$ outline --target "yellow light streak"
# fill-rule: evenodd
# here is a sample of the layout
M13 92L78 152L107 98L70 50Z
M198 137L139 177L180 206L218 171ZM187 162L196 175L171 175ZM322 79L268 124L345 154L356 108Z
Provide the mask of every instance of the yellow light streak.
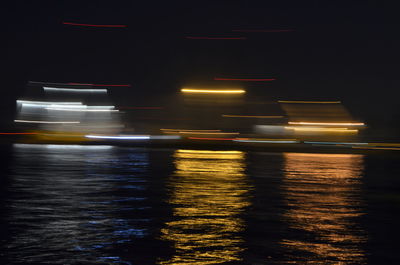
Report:
M297 125L319 125L336 126L364 126L365 124L360 122L358 123L340 122L288 122L288 124Z
M352 130L345 128L330 128L312 127L296 127L286 126L285 129L288 129L296 131L300 131L319 132L330 132L349 133L355 133L359 131L357 130Z
M342 102L340 101L284 101L282 100L277 102L282 103L295 103L312 104L339 104Z
M172 131L176 132L179 131L194 132L219 132L222 130L195 130L179 129L159 129L162 131Z
M210 154L243 154L243 152L241 151L232 151L228 150L226 151L222 151L216 150L218 151L210 150L192 150L180 149L176 151L179 153L193 153Z
M245 90L239 89L228 90L218 89L181 89L181 92L186 93L209 93L226 94L240 94L245 93Z

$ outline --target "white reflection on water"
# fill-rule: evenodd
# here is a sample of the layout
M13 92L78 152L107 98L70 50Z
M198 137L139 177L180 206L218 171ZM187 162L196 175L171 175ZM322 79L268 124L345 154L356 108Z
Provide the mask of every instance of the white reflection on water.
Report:
M142 210L148 207L146 198L143 192L147 187L145 176L148 164L148 154L143 152L114 153L115 149L106 146L52 145L24 145L16 144L14 148L14 159L12 179L9 190L10 194L7 199L7 221L12 237L7 244L7 257L12 263L31 264L92 264L97 263L130 264L123 255L116 255L115 249L123 248L124 246L147 235L147 222Z
M243 250L242 244L243 240L239 234L245 227L240 215L250 203L249 198L249 185L244 171L245 167L245 153L238 151L215 151L177 150L174 155L176 170L174 175L170 177L169 186L171 191L169 203L173 206L174 220L167 222L161 231L163 239L174 243L175 253L171 259L159 262L162 264L217 264L232 261L241 261L240 254Z
M363 156L350 154L319 154L285 153L284 179L283 186L285 199L288 209L284 216L291 230L290 237L283 240L282 245L290 250L286 262L298 264L362 264L366 262L362 245L367 239L365 233L356 223L356 218L363 214L362 202L360 198L360 178L363 168Z

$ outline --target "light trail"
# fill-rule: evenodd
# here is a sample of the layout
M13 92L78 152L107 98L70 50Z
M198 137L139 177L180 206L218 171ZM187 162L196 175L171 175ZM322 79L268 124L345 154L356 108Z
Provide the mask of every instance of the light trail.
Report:
M300 131L317 132L332 132L347 133L351 133L358 132L358 130L352 130L345 128L330 128L312 127L296 127L286 126L283 128L296 131Z
M233 140L237 138L210 138L194 137L188 137L188 139L201 140Z
M77 26L90 27L107 28L125 28L128 26L126 25L115 25L107 24L109 25L93 24L77 23L71 22L62 22L62 24L66 25Z
M19 123L30 123L47 124L78 124L81 122L77 121L42 121L26 120L14 120L14 122Z
M215 90L209 89L181 89L181 92L186 93L199 93L216 94L240 94L245 93L245 90L240 89L234 90L229 90L213 89Z
M129 84L99 84L83 83L75 83L71 82L73 83L66 83L69 85L74 85L87 86L108 87L131 87L131 85Z
M108 139L125 140L149 140L150 138L150 136L146 135L118 135L114 136L96 135L85 135L86 138L95 139Z
M185 37L186 39L203 40L245 40L248 38L246 37L194 37L189 36Z
M244 152L240 151L221 151L215 150L217 151L211 150L192 150L180 149L176 151L180 153L193 153L210 154L241 154Z
M83 106L82 103L83 102L62 102L44 101L40 101L22 100L17 100L17 103L26 104L31 104L47 106L56 104L61 105L79 105Z
M189 130L183 129L163 129L163 128L159 130L164 131L180 131L195 132L219 132L222 130L191 130L187 129Z
M337 126L363 126L366 124L362 123L358 123L340 122L288 122L288 124L297 125L320 125Z
M295 30L291 29L233 29L232 32L265 32L269 33L286 32L292 32Z
M18 132L11 133L9 132L1 132L0 135L34 135L38 133L36 133Z
M222 115L222 117L237 118L266 118L270 119L279 118L284 118L284 116L262 116L246 115Z
M281 103L285 103L302 104L339 104L342 102L340 101L287 101L281 100L277 102Z
M228 78L214 77L214 80L219 81L238 81L253 82L251 81L258 82L263 82L274 81L277 79L273 78Z
M107 93L107 89L85 89L67 88L63 88L47 87L43 87L44 91L48 91L67 92L71 92L86 93L90 93L94 92L94 93L98 92L103 93L103 92Z
M232 141L237 142L254 143L281 143L279 144L286 143L300 143L299 141L291 140L234 140Z

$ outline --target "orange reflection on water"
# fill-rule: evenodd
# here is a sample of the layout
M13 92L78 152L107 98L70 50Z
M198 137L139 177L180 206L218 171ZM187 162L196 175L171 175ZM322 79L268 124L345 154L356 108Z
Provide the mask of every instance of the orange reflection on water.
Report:
M363 230L357 226L356 218L363 214L362 203L360 196L360 176L363 169L363 156L350 154L320 154L284 153L285 163L284 170L285 176L283 185L285 199L288 209L284 216L292 233L289 233L289 237L296 233L296 239L288 238L283 240L282 244L291 250L288 259L292 262L305 264L362 264L366 262L362 245L367 238Z
M171 196L169 202L173 207L174 220L167 222L162 230L162 239L173 242L175 249L175 255L168 260L159 262L161 264L217 264L232 261L241 261L240 254L243 250L242 244L243 240L239 234L244 228L244 224L239 215L249 206L249 185L244 171L245 167L245 153L237 151L177 150L174 155L176 170L169 180L169 186L171 190Z

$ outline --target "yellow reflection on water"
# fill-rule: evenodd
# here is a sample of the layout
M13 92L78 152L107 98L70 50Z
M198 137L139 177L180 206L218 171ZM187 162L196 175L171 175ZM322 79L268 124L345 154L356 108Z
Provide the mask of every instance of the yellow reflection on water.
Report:
M174 244L175 254L171 259L159 262L162 264L217 264L232 261L241 261L240 254L243 250L241 245L243 240L239 234L245 227L240 215L250 203L249 198L249 185L244 171L245 167L245 153L237 151L177 150L174 155L176 170L169 180L169 186L171 193L169 202L173 207L174 220L167 222L162 230L162 239L170 241Z
M357 225L356 218L363 214L362 203L360 197L360 176L363 169L363 156L351 154L319 154L285 153L284 180L283 184L285 200L288 208L284 216L291 230L297 231L289 233L289 238L283 240L282 244L289 249L292 254L288 258L291 262L311 264L365 264L365 255L361 246L366 240L366 234ZM292 238L293 233L297 234L296 240Z

